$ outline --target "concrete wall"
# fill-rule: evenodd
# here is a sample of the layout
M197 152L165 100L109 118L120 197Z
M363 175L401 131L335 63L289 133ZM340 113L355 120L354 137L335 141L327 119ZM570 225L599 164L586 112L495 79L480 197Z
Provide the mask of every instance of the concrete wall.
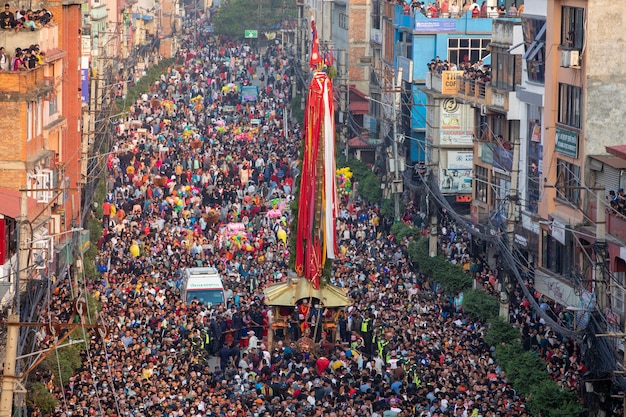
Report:
M606 153L604 147L624 143L623 135L626 130L626 118L622 116L626 105L626 74L623 69L626 65L626 55L622 53L616 53L616 48L621 50L625 43L623 32L619 28L626 28L626 2L618 2L606 0L590 0L586 12L587 24L585 48L582 55L582 64L587 87L585 99L585 120L586 124L584 146L586 155Z

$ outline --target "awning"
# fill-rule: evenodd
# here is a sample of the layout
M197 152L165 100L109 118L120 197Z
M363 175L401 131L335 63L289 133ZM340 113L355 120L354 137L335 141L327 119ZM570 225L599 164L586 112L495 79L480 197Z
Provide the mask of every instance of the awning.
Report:
M607 152L608 153L615 156L619 158L626 159L626 145L617 145L615 146L607 146L605 147Z
M369 103L366 101L354 101L349 103L349 109L352 113L357 114L367 114L369 111Z
M626 169L626 159L611 155L590 155L591 158L609 166L616 169Z
M359 149L365 149L372 148L374 147L362 139L358 136L356 136L349 140L348 141L348 145L350 148Z
M0 188L0 214L15 219L19 218L20 213L20 204L21 192L6 188ZM33 198L27 196L27 207L29 219L33 219L37 214L37 201Z
M133 13L133 15L132 15L134 19L139 20L149 21L153 20L154 16L150 15L141 15L137 13Z
M352 304L350 300L346 295L343 289L329 284L322 287L318 290L314 289L310 282L305 278L291 278L287 281L274 284L269 286L264 290L265 298L265 304L273 306L295 306L298 301L305 299L316 298L323 307L344 307Z

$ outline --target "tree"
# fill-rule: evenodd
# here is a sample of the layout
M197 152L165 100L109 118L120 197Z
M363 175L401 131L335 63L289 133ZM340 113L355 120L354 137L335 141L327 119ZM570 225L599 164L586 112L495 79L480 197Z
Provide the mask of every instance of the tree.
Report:
M215 33L229 36L240 39L244 37L245 30L256 29L273 31L278 30L281 20L287 18L292 18L298 15L295 2L291 2L275 0L259 0L255 2L251 0L230 0L221 5L214 19L214 23Z

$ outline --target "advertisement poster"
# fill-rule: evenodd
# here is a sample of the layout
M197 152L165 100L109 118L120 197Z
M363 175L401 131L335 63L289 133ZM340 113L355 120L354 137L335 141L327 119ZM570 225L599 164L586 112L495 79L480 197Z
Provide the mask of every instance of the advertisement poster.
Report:
M473 141L474 131L473 115L469 110L468 105L461 104L453 98L443 100L440 115L440 145L445 146L472 145Z
M440 171L440 190L445 194L455 194L460 193L467 194L471 194L472 190L472 169L465 170L455 169L446 169L442 168Z

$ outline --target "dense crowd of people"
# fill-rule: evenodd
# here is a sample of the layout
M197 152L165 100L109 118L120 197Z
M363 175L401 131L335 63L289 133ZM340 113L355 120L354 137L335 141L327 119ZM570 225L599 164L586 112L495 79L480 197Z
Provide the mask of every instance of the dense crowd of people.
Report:
M221 39L212 46L194 28L188 28L176 64L131 109L128 117L118 128L114 148L108 160L107 198L102 208L104 233L98 242L100 281L82 283L99 302L110 331L103 340L94 331L83 357L83 365L61 390L45 375L39 376L60 401L53 416L244 416L383 416L462 417L529 416L523 401L508 383L506 373L495 363L494 348L484 341L485 326L464 316L459 298L443 294L414 272L406 251L411 237L399 241L390 236L378 208L357 198L342 198L338 221L339 258L330 282L345 289L353 304L338 315L336 334L319 334L322 358L297 348L300 326L292 326L270 345L267 334L272 313L264 303L263 289L269 284L287 280L289 249L285 239L293 216L289 207L297 174L301 132L297 123L286 126L283 115L288 109L291 91L288 53L277 44L263 51ZM579 365L574 347L550 333L523 302L513 314L530 346L548 356L555 375L570 371ZM206 265L218 268L226 283L226 304L212 307L180 301L181 268ZM40 313L43 318L54 316L65 322L72 321L71 278L59 284L52 302ZM442 224L442 247L456 263L471 261L468 236ZM243 102L238 90L243 83L262 83L258 100ZM403 219L425 228L424 215L410 206ZM43 330L37 335L45 346L54 338ZM486 268L473 267L477 280L489 275ZM234 234L225 233L232 224L240 225Z

